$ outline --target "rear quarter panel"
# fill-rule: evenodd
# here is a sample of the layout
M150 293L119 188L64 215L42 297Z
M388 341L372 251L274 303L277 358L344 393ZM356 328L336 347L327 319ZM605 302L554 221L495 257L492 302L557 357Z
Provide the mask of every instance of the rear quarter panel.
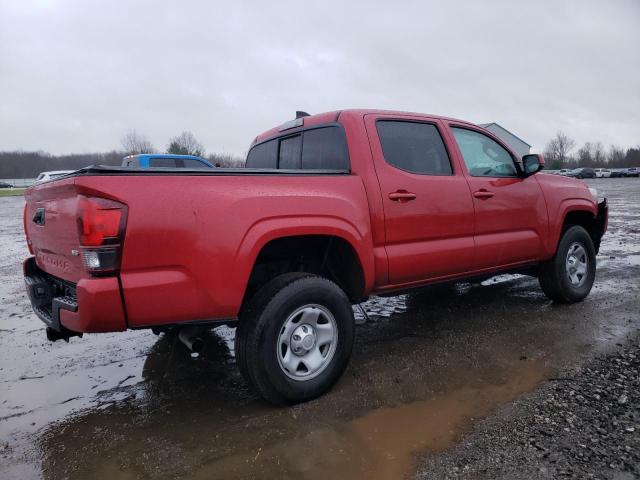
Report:
M128 205L128 219L121 268L121 282L130 327L148 326L192 320L204 320L235 317L238 313L253 264L263 246L269 241L277 237L310 234L324 234L340 236L351 243L359 257L365 273L365 283L370 288L373 276L372 240L366 195L361 180L356 175L296 175L180 176L145 175L141 176L111 176L79 177L76 182L94 190L109 192L111 197Z

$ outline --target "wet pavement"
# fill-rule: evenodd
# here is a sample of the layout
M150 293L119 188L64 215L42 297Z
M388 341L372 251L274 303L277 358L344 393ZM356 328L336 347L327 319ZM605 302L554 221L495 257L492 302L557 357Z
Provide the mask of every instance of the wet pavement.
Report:
M613 348L640 329L640 179L602 179L587 182L608 193L611 212L610 225L598 258L598 273L593 291L583 303L570 306L555 306L544 297L535 278L503 275L477 285L468 283L430 288L407 295L372 299L364 305L368 318L357 312L358 330L351 365L333 390L318 400L290 408L278 408L267 404L250 391L240 376L233 357L233 329L222 326L211 332L202 355L192 356L173 336L156 336L147 331L92 335L51 344L45 340L44 328L31 311L23 291L20 262L27 253L22 234L22 198L0 198L0 271L5 279L0 288L0 478L208 478L386 479L412 475L421 454L442 452L455 445L463 433L498 406L532 390L561 367Z

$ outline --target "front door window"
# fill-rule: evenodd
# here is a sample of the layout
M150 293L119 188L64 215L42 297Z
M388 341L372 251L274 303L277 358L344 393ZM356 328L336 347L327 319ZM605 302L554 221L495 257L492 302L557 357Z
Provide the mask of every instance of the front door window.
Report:
M518 174L512 157L508 151L488 136L472 130L453 127L452 131L462 155L470 176L481 177L517 177Z

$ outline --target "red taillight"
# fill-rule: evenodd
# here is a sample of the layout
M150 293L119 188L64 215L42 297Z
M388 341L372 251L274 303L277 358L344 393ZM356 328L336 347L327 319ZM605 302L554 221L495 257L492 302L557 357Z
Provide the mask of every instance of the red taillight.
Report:
M126 206L115 201L93 197L80 197L79 206L80 234L80 244L83 246L98 246L120 242L120 236L124 228L124 218L126 211Z
M87 271L96 274L112 273L119 270L121 249L127 213L127 208L124 204L111 200L95 197L79 196L78 215L79 239L83 262Z

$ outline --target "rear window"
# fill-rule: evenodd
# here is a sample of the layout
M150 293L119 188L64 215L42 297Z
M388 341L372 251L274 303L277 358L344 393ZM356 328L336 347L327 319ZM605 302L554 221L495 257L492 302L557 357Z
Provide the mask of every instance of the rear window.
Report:
M347 145L343 130L337 126L328 126L306 130L297 135L278 138L261 143L255 146L249 151L246 162L246 168L312 169L341 170L349 170L349 163Z
M280 143L278 159L278 169L300 169L300 156L302 149L302 135L297 135L295 136L281 139Z
M377 121L377 129L386 162L397 168L411 173L433 175L452 175L452 170L449 158L442 139L435 125L424 123L392 120L394 121Z

